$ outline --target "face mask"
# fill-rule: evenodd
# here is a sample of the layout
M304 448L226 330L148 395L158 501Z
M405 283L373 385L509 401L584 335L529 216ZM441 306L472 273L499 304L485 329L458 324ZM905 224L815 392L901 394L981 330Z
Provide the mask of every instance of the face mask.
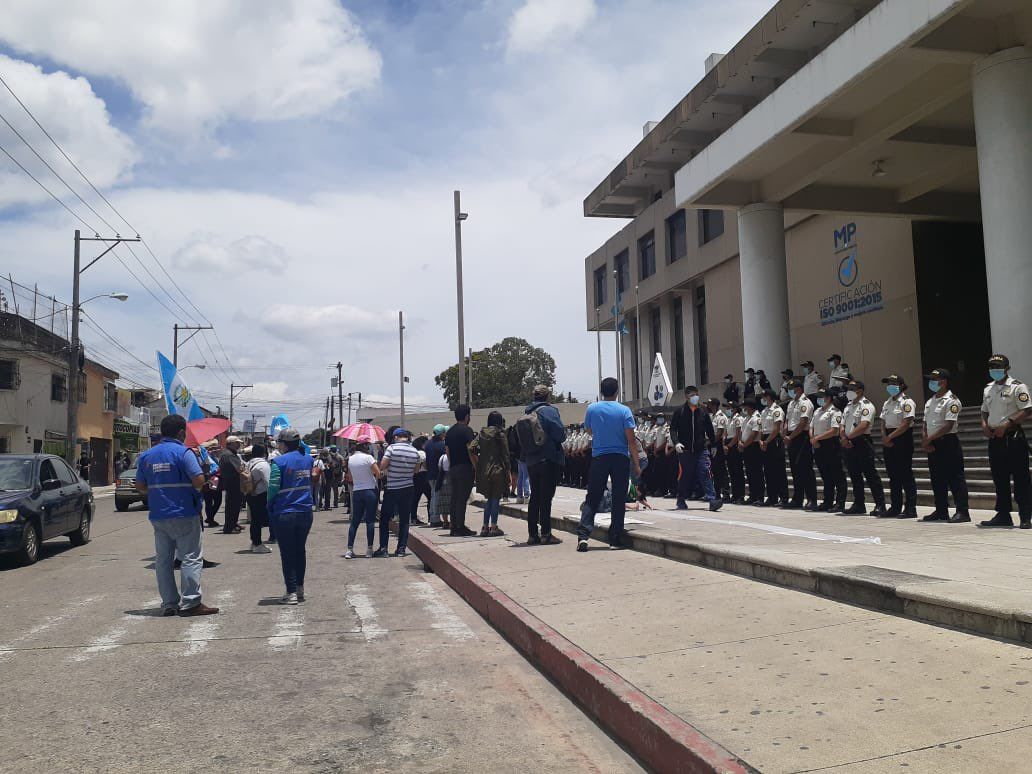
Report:
M933 392L938 392L940 388L940 382L937 380L929 380L928 385L929 390Z
M990 369L989 373L993 381L1000 381L1004 379L1006 375L1006 369Z
M724 380L725 384L731 384L733 380L731 379L726 379Z
M733 417L734 413L732 409L725 409L723 413L724 413L726 417L730 418Z
M804 370L807 375L811 374L813 370L811 367L805 367L805 369Z
M889 396L894 397L898 396L901 391L901 387L897 385L888 385L886 389Z
M761 400L761 405L765 407L767 407L770 405L770 401L765 398Z
M825 403L825 398L821 397L817 397L817 406L820 407L824 407Z
M829 360L827 364L828 364L829 368L835 368L835 361L833 361Z
M852 401L856 401L856 400L858 396L856 392L854 391L847 391L847 399L852 402Z
M700 402L700 396L696 395L692 395L689 399L690 405L694 406L698 406Z
M661 426L665 424L665 418L659 417L656 421L657 425Z

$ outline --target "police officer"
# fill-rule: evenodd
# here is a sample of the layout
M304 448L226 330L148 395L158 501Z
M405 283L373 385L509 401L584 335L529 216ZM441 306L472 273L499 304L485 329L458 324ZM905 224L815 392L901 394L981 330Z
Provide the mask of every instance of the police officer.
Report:
M821 387L815 394L816 407L810 427L810 442L823 485L824 499L816 510L827 512L840 512L845 510L846 490L846 477L843 469L841 445L842 413L835 405L829 392Z
M802 508L808 511L817 511L816 479L813 468L813 448L811 444L809 434L813 411L813 405L805 395L802 382L793 378L787 385L787 390L790 395L790 399L787 405L784 437L788 448L789 460L793 482L793 497L786 507L795 509Z
M927 454L935 505L934 511L922 518L924 522L947 521L954 523L970 522L967 486L965 476L963 452L957 432L962 405L950 389L950 372L942 368L933 370L926 376L928 389L934 394L925 404L922 446ZM948 511L948 490L952 490L957 511L951 518Z
M828 382L829 388L829 392L833 395L837 393L846 391L848 382L850 378L848 367L843 364L841 355L837 354L832 354L828 359L828 365L830 369L830 374Z
M714 484L718 497L725 501L730 499L729 473L725 451L725 444L729 422L727 415L721 410L720 400L716 398L711 398L706 401L706 407L710 414L716 440L711 470Z
M724 403L724 412L728 422L724 443L724 448L730 481L731 493L731 502L735 504L745 504L745 476L743 455L739 450L742 429L745 421L745 416L739 409L738 404Z
M854 504L843 512L847 514L866 514L864 483L865 479L876 504L870 515L882 516L886 515L884 491L880 477L875 466L875 454L871 439L873 421L877 418L875 406L864 396L865 386L862 381L852 380L847 383L846 397L848 402L843 414L842 443L853 491Z
M885 515L889 517L917 518L916 504L917 490L913 469L913 426L916 419L916 403L906 394L907 386L898 374L892 374L882 379L889 397L883 404L881 417L882 425L883 454L889 481L891 506Z
M823 389L824 385L823 377L816 370L813 362L808 360L799 365L803 370L803 387L805 396L810 399L812 404L816 407L816 396L819 390Z
M983 432L988 439L989 460L996 494L995 515L993 519L979 523L983 527L1012 527L1011 478L1022 530L1032 528L1032 483L1030 479L1028 442L1021 423L1032 417L1032 403L1028 386L1010 376L1010 363L1007 356L997 353L989 359L989 372L992 382L985 388L981 410Z
M732 374L727 374L724 379L724 390L723 395L724 401L731 403L738 403L740 399L740 393L738 385L735 382Z
M781 373L783 378L778 395L778 402L784 409L792 398L791 391L788 383L794 379L794 371L790 368L786 368Z
M749 487L749 496L745 503L747 505L764 505L765 489L765 483L763 459L763 452L760 445L762 435L761 418L759 412L759 402L754 398L750 397L743 401L744 420L741 427L738 449L742 456Z
M761 401L763 408L761 415L761 427L762 437L760 445L763 453L763 465L767 499L765 504L769 507L782 506L788 504L788 489L783 432L785 415L784 410L777 404L777 394L769 388L762 393Z
M295 428L283 428L278 437L280 455L271 461L268 497L270 523L274 524L281 557L282 571L286 592L280 599L280 604L295 605L305 600L306 544L313 522L313 502L311 485L313 458L301 449L301 436Z

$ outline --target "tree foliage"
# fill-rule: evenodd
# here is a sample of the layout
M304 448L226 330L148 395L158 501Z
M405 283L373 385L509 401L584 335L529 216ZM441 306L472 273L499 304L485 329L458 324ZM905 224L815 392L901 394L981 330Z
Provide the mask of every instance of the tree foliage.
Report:
M523 405L530 401L534 385L543 384L554 390L555 382L555 360L545 351L532 345L522 338L508 337L490 347L473 353L473 406L478 408ZM453 407L458 404L458 368L453 364L435 377L435 382L442 391L446 402ZM555 402L563 402L567 397L560 394L551 398Z

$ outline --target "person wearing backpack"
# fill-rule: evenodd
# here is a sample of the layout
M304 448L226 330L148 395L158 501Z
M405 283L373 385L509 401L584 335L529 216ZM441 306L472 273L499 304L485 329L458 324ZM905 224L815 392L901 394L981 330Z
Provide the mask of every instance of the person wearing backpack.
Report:
M551 521L552 501L566 460L562 445L567 435L558 410L549 403L551 389L545 385L536 385L533 391L532 401L516 424L521 460L528 468L531 492L528 508L528 544L554 545L563 542L552 534Z

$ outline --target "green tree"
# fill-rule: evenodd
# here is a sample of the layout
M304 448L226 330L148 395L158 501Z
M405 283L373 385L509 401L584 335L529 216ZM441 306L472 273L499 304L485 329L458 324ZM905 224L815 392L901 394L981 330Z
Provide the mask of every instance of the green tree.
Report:
M522 405L529 402L534 385L543 384L554 390L555 380L555 362L551 355L521 338L509 337L486 349L473 352L473 407L486 407ZM435 377L435 382L442 391L446 402L453 407L458 404L458 369L456 365L452 365ZM553 396L553 401L561 401L566 398L562 394Z

